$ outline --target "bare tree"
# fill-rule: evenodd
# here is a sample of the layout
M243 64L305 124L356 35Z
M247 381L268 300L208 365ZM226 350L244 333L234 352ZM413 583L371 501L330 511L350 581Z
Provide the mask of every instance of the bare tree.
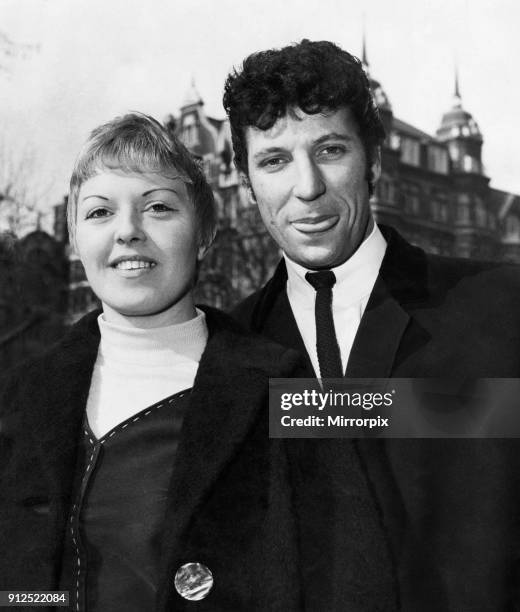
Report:
M27 147L15 152L0 132L0 231L9 231L19 236L29 230L38 226L42 213L39 206L46 198L51 190L52 182L42 186L39 176L37 157L31 148Z
M10 39L10 37L4 32L0 30L0 72L10 74L10 65L12 61L18 58L24 58L31 54L31 53L39 51L39 46L32 44L16 43Z
M0 231L8 231L18 235L26 229L37 226L39 221L38 204L49 188L43 189L35 184L35 179L37 166L34 152L27 147L16 151L9 144L6 130L2 129L0 133ZM16 59L24 59L39 49L38 45L15 42L4 32L0 30L0 78L8 78L11 73L13 64Z

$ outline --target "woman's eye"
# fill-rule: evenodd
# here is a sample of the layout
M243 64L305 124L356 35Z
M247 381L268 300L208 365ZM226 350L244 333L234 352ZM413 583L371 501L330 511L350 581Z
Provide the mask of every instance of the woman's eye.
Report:
M86 219L94 219L103 218L110 215L111 214L109 210L105 208L96 208L88 213L86 217Z
M166 204L162 202L156 202L149 205L148 206L146 210L149 211L156 213L163 213L172 211L173 209L171 206Z

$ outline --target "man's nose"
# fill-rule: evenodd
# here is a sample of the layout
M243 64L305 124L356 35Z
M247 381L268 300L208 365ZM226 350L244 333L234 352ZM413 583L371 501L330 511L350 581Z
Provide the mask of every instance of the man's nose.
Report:
M315 160L307 156L305 156L295 161L296 177L293 192L296 197L302 200L311 201L321 196L325 191L325 183L322 176L321 171Z
M147 238L143 228L142 220L137 211L121 211L118 215L117 223L115 233L116 241L121 244L144 240Z

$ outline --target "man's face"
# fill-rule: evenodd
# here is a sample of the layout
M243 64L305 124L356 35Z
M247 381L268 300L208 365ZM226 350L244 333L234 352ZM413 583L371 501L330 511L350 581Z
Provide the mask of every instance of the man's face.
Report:
M309 115L298 109L288 113L266 131L249 126L246 131L249 178L253 196L257 203L263 220L270 234L290 259L309 269L330 268L341 264L354 253L366 236L372 225L370 212L365 151L355 121L348 108L343 107L335 111ZM372 168L375 181L379 176L379 158Z

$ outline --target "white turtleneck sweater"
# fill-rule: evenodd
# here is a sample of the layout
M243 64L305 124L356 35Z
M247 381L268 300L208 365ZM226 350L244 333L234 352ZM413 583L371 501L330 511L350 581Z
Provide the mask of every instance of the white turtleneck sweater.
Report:
M107 322L101 313L98 319L101 338L87 402L87 417L92 432L99 438L123 421L144 409L169 396L193 386L200 359L207 343L208 333L204 313L197 309L197 316L185 323L149 329L134 328Z

